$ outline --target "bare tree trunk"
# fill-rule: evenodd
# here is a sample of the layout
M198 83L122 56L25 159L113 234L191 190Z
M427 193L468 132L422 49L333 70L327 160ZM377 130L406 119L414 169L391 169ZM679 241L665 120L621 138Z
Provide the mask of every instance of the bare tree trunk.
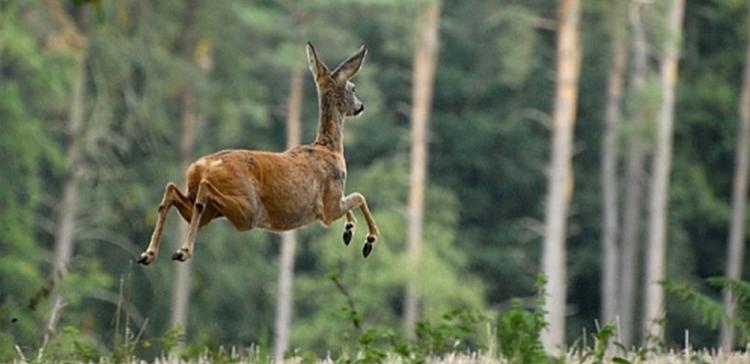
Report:
M646 283L644 329L645 337L662 340L665 326L660 321L664 316L664 290L661 284L665 277L666 230L671 162L674 112L675 87L677 76L679 49L682 37L682 22L684 11L684 0L673 0L667 18L667 35L664 45L660 68L661 88L661 101L652 169L652 177L650 193L649 216L648 252L646 270Z
M744 253L746 204L748 183L748 154L750 150L750 40L749 38L746 53L746 59L739 103L739 122L736 154L735 158L736 162L732 198L732 210L727 255L726 277L730 279L739 280L741 276ZM735 333L734 326L725 319L722 323L720 335L720 346L727 350L731 350L735 343ZM725 316L734 319L736 311L736 299L730 290L725 289L723 293L723 300Z
M190 274L191 260L175 263L175 274L171 300L172 304L171 321L171 327L178 327L187 328L187 322L190 291ZM186 171L191 162L194 149L195 141L197 118L196 102L194 92L191 85L182 94L182 105L183 109L182 118L182 129L180 143L180 171ZM179 224L176 228L176 238L178 242L183 242L187 237L188 227L183 224Z
M620 334L622 343L627 347L632 345L635 332L635 311L638 281L638 271L642 194L645 153L640 139L640 135L631 131L627 141L624 206L621 242L621 281L619 298ZM630 24L633 36L633 67L631 72L630 83L631 94L643 93L646 83L646 76L648 71L647 44L644 28L640 13L644 3L639 1L633 1L629 10ZM630 123L637 129L642 129L645 122L645 115L641 108L636 108L630 116Z
M67 131L68 143L66 153L67 175L63 184L61 201L58 207L58 217L55 235L54 252L51 275L52 289L54 289L67 272L67 268L74 251L74 245L76 225L76 216L79 199L78 189L82 177L81 152L81 142L83 126L86 76L87 53L85 49L79 54L78 67L73 84L71 101L68 120ZM59 315L51 315L46 326L47 336L55 331ZM56 293L52 302L62 302L62 297Z
M602 149L602 166L601 177L603 201L602 274L601 288L602 320L604 323L614 321L617 314L619 265L617 240L618 236L618 151L619 127L621 116L622 95L627 59L626 30L622 3L617 2L612 8L612 62L608 77L608 85L604 124L604 133Z
M179 149L180 155L180 173L187 173L187 169L192 161L196 137L196 130L198 118L194 84L188 81L181 95L182 109L182 115L181 120L182 126ZM171 327L180 327L187 331L189 301L190 297L190 268L192 264L192 259L184 262L175 263L175 273L171 301ZM199 4L199 0L188 0L185 4L180 43L179 44L184 56L200 66L200 59L195 59L199 56L194 53L196 42L196 35L194 30L196 11ZM188 234L188 227L180 223L176 228L176 237L178 242L184 241Z
M281 233L282 243L280 254L277 308L275 327L274 350L274 357L276 361L281 362L288 347L293 303L293 287L295 251L297 242L295 231L289 231ZM288 103L287 126L287 148L291 148L300 144L301 138L301 110L303 87L303 67L296 67L292 72L290 86L290 93Z
M556 91L552 124L551 164L548 176L548 192L545 221L546 227L543 249L543 270L548 280L548 296L545 306L545 317L550 326L542 334L542 342L548 351L558 350L564 343L565 334L566 276L566 255L565 251L567 214L574 183L572 167L572 155L573 133L575 121L580 63L579 23L580 15L580 2L576 0L559 0L557 41Z
M408 337L415 337L415 324L419 316L420 294L415 275L420 263L422 244L424 194L426 183L428 148L428 132L435 72L439 45L439 33L440 5L439 1L433 0L426 6L417 23L417 34L414 52L412 95L411 163L410 183L408 205L408 219L407 238L409 263L412 270L406 289L404 303L404 330Z

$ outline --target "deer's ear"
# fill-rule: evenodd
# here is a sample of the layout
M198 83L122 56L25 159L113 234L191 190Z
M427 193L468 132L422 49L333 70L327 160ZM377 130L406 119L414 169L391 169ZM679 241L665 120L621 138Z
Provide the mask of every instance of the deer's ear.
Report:
M363 44L356 52L339 65L333 73L333 77L339 82L345 82L351 79L358 73L362 66L365 57L367 53L367 47Z
M307 42L306 49L308 65L316 80L321 77L330 73L326 65L320 60L314 47L311 42Z

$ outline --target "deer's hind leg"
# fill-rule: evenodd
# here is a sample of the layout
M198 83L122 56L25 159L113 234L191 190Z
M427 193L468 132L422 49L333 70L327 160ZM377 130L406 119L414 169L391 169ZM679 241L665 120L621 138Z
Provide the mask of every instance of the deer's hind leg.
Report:
M200 182L196 193L196 197L187 237L185 241L180 248L172 256L173 260L185 261L191 257L193 253L196 236L199 228L207 224L214 218L220 214L228 219L237 229L244 230L250 228L253 216L253 209L251 209L246 200L226 196L207 180L205 179Z
M175 184L170 182L166 185L164 194L161 202L158 208L158 215L155 227L148 246L144 252L140 256L137 262L142 264L147 265L155 260L159 251L164 224L170 208L174 205L186 220L190 220L193 211L191 202L188 197L184 196L180 191Z

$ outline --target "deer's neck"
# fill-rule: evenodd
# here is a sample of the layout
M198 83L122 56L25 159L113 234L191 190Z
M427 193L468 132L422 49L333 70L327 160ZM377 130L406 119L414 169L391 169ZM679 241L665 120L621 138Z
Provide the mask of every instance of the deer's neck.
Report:
M319 104L319 127L315 142L315 144L323 146L335 152L343 153L343 115L332 105L324 100L321 100Z

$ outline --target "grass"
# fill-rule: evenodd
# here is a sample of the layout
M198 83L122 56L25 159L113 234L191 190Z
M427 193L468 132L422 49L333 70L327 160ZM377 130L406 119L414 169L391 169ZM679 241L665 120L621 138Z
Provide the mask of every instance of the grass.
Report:
M629 354L617 351L607 352L601 362L590 351L576 352L568 352L564 356L556 358L551 361L557 363L585 364L606 363L640 363L645 364L692 363L739 364L750 363L750 352L692 351L682 351L648 356L644 358L639 358L640 354L635 352ZM231 349L219 357L208 352L192 358L184 359L176 357L162 357L149 361L133 358L119 363L136 364L150 363L157 364L173 364L236 363L240 364L261 363L287 363L291 364L304 363L339 363L343 361L330 358L314 359L301 356L293 356L281 361L272 361L252 349L246 350ZM489 355L485 353L477 353L465 354L451 353L440 356L428 357L423 360L415 361L406 360L395 353L389 353L380 363L406 364L418 362L423 363L468 364L480 363L485 364L494 364L519 363L506 358ZM106 363L114 362L107 358L102 358L97 362ZM365 356L361 352L361 356L353 358L352 362L357 362ZM82 363L98 361L63 361L67 363ZM12 363L30 363L19 358Z
M15 345L15 357L5 356L0 360L15 363L238 363L336 363L349 364L394 363L414 364L431 363L492 363L531 364L584 363L588 364L611 363L621 364L650 363L750 363L750 344L743 351L729 352L718 350L692 350L686 335L685 349L667 349L657 340L644 347L627 350L617 341L617 331L613 322L597 328L597 332L587 335L564 351L554 353L546 352L539 337L548 324L544 321L545 280L541 275L536 282L537 294L533 307L525 307L517 300L496 318L477 312L458 309L448 312L437 322L422 321L417 324L415 339L406 338L390 330L364 329L359 311L345 288L334 273L330 278L348 299L347 318L356 333L353 342L344 345L347 349L335 350L323 358L302 350L295 350L284 360L274 361L264 347L233 348L186 344L182 328L169 329L160 337L142 341L142 334L147 322L137 330L131 329L128 315L121 323L120 304L115 317L115 336L110 350L94 344L74 327L66 327L50 338L46 337L39 349L25 351ZM138 348L155 346L163 354L153 359L145 360L138 357ZM124 280L121 280L120 297L124 297L123 292ZM586 343L589 336L592 340L591 346Z

